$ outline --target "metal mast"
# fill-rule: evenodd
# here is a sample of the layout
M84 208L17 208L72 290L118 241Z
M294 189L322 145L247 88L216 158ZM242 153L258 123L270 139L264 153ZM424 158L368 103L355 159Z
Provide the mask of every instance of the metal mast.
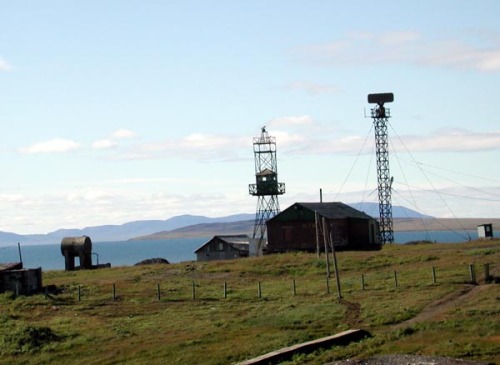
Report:
M257 209L255 218L253 238L258 240L258 249L262 248L266 231L266 221L275 215L280 212L278 196L285 193L285 184L278 182L276 151L276 141L275 137L269 136L265 126L261 128L261 136L253 138L253 145L255 164L255 170L256 184L249 184L249 194L258 197Z
M376 152L377 166L378 193L379 205L380 227L381 244L393 243L394 241L392 210L391 193L393 179L390 175L389 164L388 137L387 128L388 118L390 118L390 110L384 107L384 104L393 101L394 97L392 93L384 93L380 94L369 94L367 102L377 104L376 108L371 109L371 116L373 120L375 131Z

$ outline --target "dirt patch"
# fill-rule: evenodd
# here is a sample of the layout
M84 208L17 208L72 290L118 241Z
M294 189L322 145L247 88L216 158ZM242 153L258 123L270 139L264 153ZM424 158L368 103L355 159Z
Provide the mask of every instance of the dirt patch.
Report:
M344 318L348 325L352 328L356 328L358 327L360 322L361 322L360 318L361 312L361 307L359 303L356 303L350 302L344 299L342 299L339 303L346 307L346 312L345 310Z

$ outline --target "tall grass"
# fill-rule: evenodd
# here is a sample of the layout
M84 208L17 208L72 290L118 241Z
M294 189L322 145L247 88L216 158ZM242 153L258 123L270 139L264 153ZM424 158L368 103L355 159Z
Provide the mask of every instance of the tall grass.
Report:
M379 252L338 252L339 274L343 298L339 302L333 276L330 281L330 294L327 290L324 257L318 259L315 254L293 253L228 261L130 267L75 272L53 271L44 272L44 284L55 284L60 290L59 294L15 298L12 293L0 294L0 363L39 364L67 363L134 364L230 364L286 346L336 333L349 328L365 328L373 334L372 338L345 347L321 350L309 355L298 355L289 363L318 364L346 357L366 357L374 354L397 353L439 354L464 358L500 362L499 339L500 291L497 284L483 284L480 269L485 263L490 263L490 272L498 278L500 272L499 240L470 242L465 244L386 246ZM474 262L481 285L470 295L456 296L455 302L442 304L441 310L419 322L404 324L449 294L471 287L468 266ZM432 266L436 273L436 282L432 282ZM363 291L361 274L366 284Z

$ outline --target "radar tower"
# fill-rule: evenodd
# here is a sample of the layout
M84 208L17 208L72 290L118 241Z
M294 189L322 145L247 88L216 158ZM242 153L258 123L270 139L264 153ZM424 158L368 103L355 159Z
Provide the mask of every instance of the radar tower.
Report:
M382 93L378 94L368 94L368 103L377 104L371 111L371 116L373 120L375 131L376 154L377 166L378 195L379 203L380 228L381 244L394 243L391 194L393 178L390 176L389 163L388 138L387 128L388 118L390 118L390 110L383 105L386 103L393 102L394 98L393 93Z

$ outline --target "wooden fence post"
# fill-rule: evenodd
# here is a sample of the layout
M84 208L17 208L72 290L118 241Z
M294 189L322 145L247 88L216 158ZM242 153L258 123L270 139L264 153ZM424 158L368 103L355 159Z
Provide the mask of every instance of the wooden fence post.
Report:
M325 218L323 216L322 221L322 226L324 242L325 256L326 274L327 278L330 278L330 269L329 256L329 252L327 242L327 227Z
M484 270L485 280L486 282L490 282L492 278L491 279L489 267L489 263L485 263L484 266Z
M228 282L224 281L223 292L224 299L228 298L227 297L227 283Z
M293 281L293 295L296 296L296 282L294 278Z
M160 284L157 284L157 298L160 302L161 298L161 295Z
M395 269L394 271L394 277L395 283L395 287L398 288L398 284L397 273Z
M434 265L432 268L432 280L433 284L436 284L436 273Z
M470 264L469 267L470 277L470 281L471 279L472 284L476 284L476 277L474 264Z
M364 274L362 274L361 277L361 283L362 289L364 292L365 288L365 283Z
M78 301L81 301L81 287L82 286L78 285Z
M116 299L116 288L115 283L113 283L112 288L112 293L113 301L117 300Z
M331 231L329 235L330 240L330 244L332 249L333 258L335 275L337 289L338 295L338 299L340 300L342 299L340 282L339 273L337 262L336 252L335 250L334 243Z
M261 283L259 280L258 285L258 298L260 299L262 296Z

